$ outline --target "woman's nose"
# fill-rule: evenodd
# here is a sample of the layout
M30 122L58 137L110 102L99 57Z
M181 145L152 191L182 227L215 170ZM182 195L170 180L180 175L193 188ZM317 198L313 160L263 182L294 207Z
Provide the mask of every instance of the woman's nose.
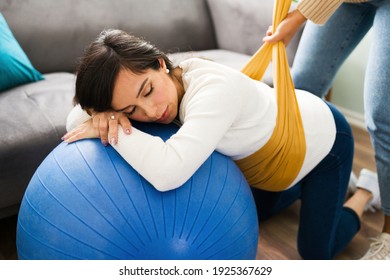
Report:
M154 119L156 117L157 109L155 106L148 105L144 107L144 111L146 116L151 119Z

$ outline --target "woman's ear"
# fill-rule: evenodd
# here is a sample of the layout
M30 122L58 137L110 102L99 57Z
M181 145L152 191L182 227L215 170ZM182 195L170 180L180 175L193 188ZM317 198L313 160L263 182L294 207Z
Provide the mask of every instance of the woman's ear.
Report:
M167 67L164 59L162 58L157 59L159 60L160 68L160 70L162 70L166 71Z

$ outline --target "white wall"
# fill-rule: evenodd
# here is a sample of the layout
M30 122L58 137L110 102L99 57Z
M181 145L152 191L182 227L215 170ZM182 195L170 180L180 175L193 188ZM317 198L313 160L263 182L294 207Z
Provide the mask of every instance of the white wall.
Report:
M364 79L371 39L371 32L369 32L356 48L340 69L334 82L333 89L332 101L344 114L350 122L359 126L364 127L364 110L363 99Z

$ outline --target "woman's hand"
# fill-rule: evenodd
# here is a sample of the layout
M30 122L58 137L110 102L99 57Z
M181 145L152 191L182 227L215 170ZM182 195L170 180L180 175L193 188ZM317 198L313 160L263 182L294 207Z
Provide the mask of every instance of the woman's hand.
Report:
M269 27L266 34L267 36L263 38L263 41L272 44L281 41L287 46L295 34L300 28L303 23L307 20L298 10L293 10L292 12L288 13L287 17L281 22L274 33L272 33L272 26Z
M131 134L131 124L126 114L112 111L106 111L108 112L95 113L92 115L93 125L94 129L98 131L99 137L105 147L109 143L114 146L118 141L118 123L122 126L123 131L127 134Z
M126 114L112 111L107 112L95 113L91 113L92 118L64 135L63 140L68 143L87 138L100 138L103 145L107 146L108 144L115 145L118 141L118 124L122 125L122 128L126 134L131 134L131 124Z
M92 122L92 119L89 119L89 120L81 124L72 130L65 134L61 139L67 143L71 143L74 142L78 140L90 138L99 138L98 130L94 129Z

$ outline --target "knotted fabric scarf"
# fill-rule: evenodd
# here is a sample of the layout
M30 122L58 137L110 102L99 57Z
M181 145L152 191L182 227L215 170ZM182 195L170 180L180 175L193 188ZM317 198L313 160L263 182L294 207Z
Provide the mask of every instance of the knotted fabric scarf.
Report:
M269 140L263 147L253 154L236 162L251 186L265 190L272 191L280 191L288 188L297 176L302 166L305 157L306 149L306 145L304 131L301 117L295 93L294 85L291 76L285 46L283 42L272 44L264 43L242 70L242 72L253 79L260 80L263 76L272 58L273 64L273 77L278 109L276 123L272 136ZM273 32L275 32L276 28L287 15L291 4L291 0L276 0L274 5L273 18Z

